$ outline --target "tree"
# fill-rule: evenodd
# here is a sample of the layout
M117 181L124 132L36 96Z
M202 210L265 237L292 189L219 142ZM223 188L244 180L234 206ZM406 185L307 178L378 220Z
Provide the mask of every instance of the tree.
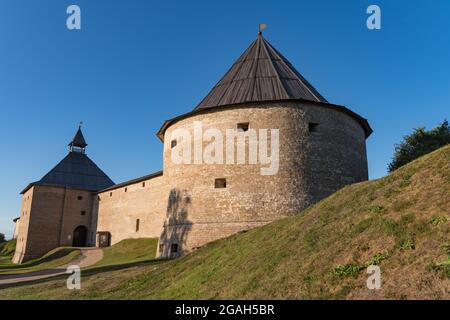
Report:
M3 233L0 233L0 243L2 243L6 241L5 236Z
M396 145L394 155L392 161L388 166L389 173L421 156L431 152L441 147L450 143L450 129L448 121L444 120L440 125L428 131L426 131L424 127L414 129L413 133L404 137L402 142Z

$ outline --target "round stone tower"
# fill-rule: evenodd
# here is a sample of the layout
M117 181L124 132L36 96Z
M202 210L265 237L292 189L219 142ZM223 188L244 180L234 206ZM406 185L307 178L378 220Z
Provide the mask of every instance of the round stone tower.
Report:
M345 107L329 103L315 90L283 56L260 35L245 51L220 81L193 111L165 122L158 133L164 144L164 175L170 191L163 233L160 239L159 255L167 257L197 248L208 242L297 213L348 184L368 180L365 139L373 132L367 121Z

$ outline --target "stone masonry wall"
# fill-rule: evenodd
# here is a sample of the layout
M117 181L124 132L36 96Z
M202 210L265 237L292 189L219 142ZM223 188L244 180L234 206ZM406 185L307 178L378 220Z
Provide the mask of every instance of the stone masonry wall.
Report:
M91 219L93 195L91 192L79 190L69 189L62 187L35 185L26 192L23 196L23 200L21 221L18 234L17 247L13 260L16 263L21 263L36 258L40 257L51 250L60 246L72 246L73 231L77 226L82 225L88 229L89 234Z
M18 226L16 242L16 248L13 260L14 263L21 263L24 257L26 252L27 242L28 237L30 214L32 203L33 198L34 186L25 192L22 196L22 204L21 209L20 222Z
M20 219L16 220L14 227L13 235L13 239L17 239L20 225Z
M162 175L149 179L115 189L103 192L98 194L99 202L97 229L98 232L110 232L112 245L124 239L131 238L153 237L157 238L161 235L163 223L166 214L167 204L167 191ZM139 230L136 230L136 222L139 218Z
M63 215L61 219L60 241L59 246L72 246L74 229L79 226L83 226L87 228L87 239L86 245L93 244L91 239L95 239L95 230L91 225L91 218L92 214L98 214L93 211L94 194L89 191L70 189L65 189Z
M31 259L37 258L43 255L49 251L59 246L60 224L61 213L63 208L64 188L33 186L32 204L28 214L27 222L21 224L21 226L27 225L27 234L24 234L22 228L19 232L19 238L23 238L23 244L26 250L21 250L20 257L17 249L13 260L21 263ZM22 246L22 242L18 245Z
M279 102L241 108L234 107L201 113L178 121L166 129L164 143L164 177L171 193L163 233L160 239L160 256L170 256L170 245L176 243L181 251L187 251L211 241L254 226L264 224L299 212L310 205L331 194L345 185L367 179L367 166L364 130L357 121L345 113L315 104L287 102L283 103ZM174 164L171 159L171 134L176 129L183 128L189 130L194 139L193 126L194 121L201 121L204 133L209 128L219 129L225 137L225 129L234 129L238 123L248 122L251 129L279 129L280 154L278 174L265 176L260 174L261 164ZM214 184L215 178L226 178L226 188L215 189ZM317 124L313 132L309 132L309 123ZM203 142L203 148L210 142ZM191 145L193 151L194 142Z

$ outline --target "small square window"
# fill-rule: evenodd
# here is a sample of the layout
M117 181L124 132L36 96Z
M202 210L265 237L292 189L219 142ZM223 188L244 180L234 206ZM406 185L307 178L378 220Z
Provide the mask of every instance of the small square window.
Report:
M246 123L238 123L237 126L237 131L239 132L243 132L248 131L249 127L249 123L248 122Z
M308 123L308 128L309 132L317 132L318 130L318 125L320 124L316 123Z
M135 229L137 233L139 231L140 223L140 219L136 219L136 229Z
M77 199L79 200L83 200L83 196L78 196Z
M145 187L145 182L143 182L142 185L142 187Z
M215 188L226 188L226 179L224 178L219 178L215 179Z
M177 140L172 140L171 143L171 148L174 148L177 144Z
M110 197L112 197L112 192L110 192Z
M172 243L171 246L171 253L175 253L178 252L178 244L176 243Z
M81 214L83 217L86 213L87 212L83 210L82 212L81 210Z
M125 188L124 191L127 192L127 188Z

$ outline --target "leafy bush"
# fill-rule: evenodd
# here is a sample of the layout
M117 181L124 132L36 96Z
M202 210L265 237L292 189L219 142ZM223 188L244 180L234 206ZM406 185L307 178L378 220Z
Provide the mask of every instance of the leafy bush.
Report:
M389 173L423 155L431 152L441 147L450 143L450 127L448 121L444 119L444 122L431 130L426 131L424 127L414 129L413 133L404 137L402 142L395 146L395 152L392 161L388 166Z
M6 241L5 236L3 233L0 233L0 243L2 243Z

